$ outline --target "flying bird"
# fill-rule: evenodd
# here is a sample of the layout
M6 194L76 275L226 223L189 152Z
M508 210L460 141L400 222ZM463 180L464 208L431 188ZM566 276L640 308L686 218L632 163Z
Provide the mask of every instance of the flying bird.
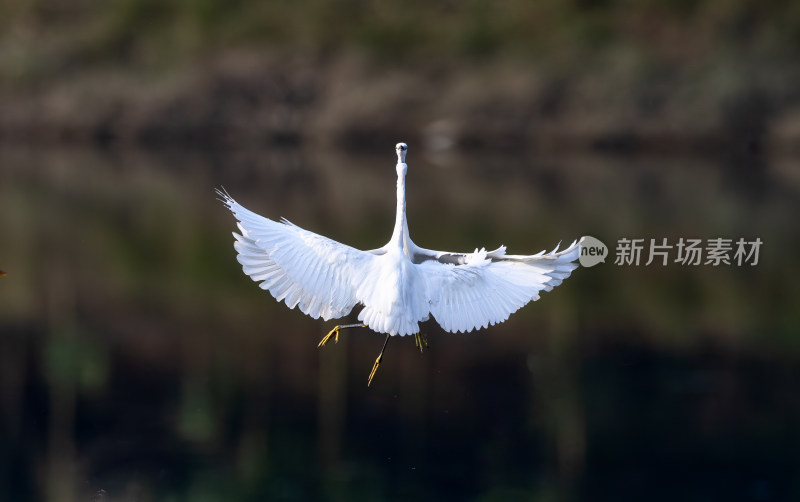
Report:
M359 324L336 325L319 343L320 348L333 339L338 342L339 330L364 326L387 337L367 379L370 386L391 336L414 335L418 349L429 346L420 332L419 323L433 316L443 329L450 332L467 332L505 321L513 313L531 301L537 300L541 291L549 291L560 284L576 267L581 245L576 241L562 251L541 252L534 255L507 255L505 245L490 252L483 248L467 253L429 250L416 245L410 238L406 217L405 182L407 145L399 142L396 146L397 162L397 207L393 233L388 243L377 249L362 251L301 228L284 219L279 222L258 215L238 203L223 189L216 192L238 221L239 233L234 232L234 247L244 272L277 300L314 318L335 319L345 316L358 304L364 306L358 315Z

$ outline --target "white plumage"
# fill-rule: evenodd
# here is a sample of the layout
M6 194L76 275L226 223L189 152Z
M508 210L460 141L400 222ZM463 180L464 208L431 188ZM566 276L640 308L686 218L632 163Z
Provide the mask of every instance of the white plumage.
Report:
M357 318L374 331L394 335L411 335L419 332L419 322L427 320L432 315L442 328L451 332L466 332L505 321L515 311L561 283L576 268L581 246L576 242L559 252L558 247L549 253L541 252L535 255L505 255L505 246L492 251L481 249L468 254L429 250L416 246L409 237L405 211L406 144L400 142L396 147L398 157L397 212L393 234L387 245L374 250L362 251L303 229L285 220L277 222L261 216L245 208L224 191L218 193L239 222L234 245L244 272L278 300L314 318L332 319L346 316L358 303L364 306Z

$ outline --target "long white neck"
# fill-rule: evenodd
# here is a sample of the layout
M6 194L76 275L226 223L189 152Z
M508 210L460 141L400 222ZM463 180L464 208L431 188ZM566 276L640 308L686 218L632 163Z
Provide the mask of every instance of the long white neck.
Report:
M404 161L405 153L399 151L398 155L397 174L398 172L397 186L397 207L396 218L390 245L399 247L402 251L405 242L408 238L408 228L406 218L405 183L405 177L407 166Z

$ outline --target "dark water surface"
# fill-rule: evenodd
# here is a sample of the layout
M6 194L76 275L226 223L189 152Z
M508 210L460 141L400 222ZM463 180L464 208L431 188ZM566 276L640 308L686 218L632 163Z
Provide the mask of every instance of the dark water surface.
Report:
M390 145L385 156L294 150L220 153L45 150L0 150L0 270L0 364L0 500L88 501L319 500L800 500L800 268L795 256L800 245L800 168L794 159L753 160L634 157L506 157L464 153L432 156L412 149L408 157L408 221L415 242L430 249L464 250L507 244L510 253L534 252L589 234L614 247L619 238L759 238L763 241L758 266L643 266L602 265L577 271L565 283L498 326L470 334L444 334L433 321L424 326L431 348L419 355L411 338L392 339L372 387L365 380L384 338L366 330L344 331L338 344L318 349L317 342L335 323L310 319L277 303L242 274L232 248L233 219L212 193L221 184L245 206L274 219L283 215L299 225L357 247L374 249L389 239L394 216L394 156Z

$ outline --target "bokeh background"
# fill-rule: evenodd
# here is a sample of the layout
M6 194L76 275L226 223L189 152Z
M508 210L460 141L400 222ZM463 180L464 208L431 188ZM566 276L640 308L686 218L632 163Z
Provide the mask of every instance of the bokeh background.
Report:
M800 246L800 3L780 0L369 1L75 0L1 0L0 5L0 268L8 274L0 279L0 499L12 501L410 500L543 501L610 500L800 500L800 289L797 251ZM506 244L512 253L534 252L590 234L614 247L619 238L759 238L763 241L758 266L617 266L612 261L576 272L565 283L498 326L468 334L444 334L433 321L424 325L431 349L420 355L409 338L392 340L372 387L365 380L384 338L366 330L345 331L337 344L318 349L317 342L333 326L278 304L241 273L232 248L233 219L212 192L221 185L248 207L364 249L378 247L391 235L395 200L394 145L409 142L408 217L414 240L427 248L463 250Z

